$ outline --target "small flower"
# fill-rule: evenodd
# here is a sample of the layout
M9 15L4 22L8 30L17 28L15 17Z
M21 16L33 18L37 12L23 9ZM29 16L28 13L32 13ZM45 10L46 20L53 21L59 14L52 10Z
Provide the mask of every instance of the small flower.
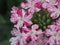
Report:
M59 43L60 39L59 36L60 38L60 32L59 34L60 30L56 30L57 26L56 28L52 27L48 29L46 29L46 33L45 33L49 38L48 42L49 42L50 45L57 44L59 44L60 42Z
M55 12L51 14L52 19L57 19L55 18L59 17L59 13Z
M14 29L11 31L11 33L13 36L17 36L20 35L20 30L15 29L17 28L12 28Z
M51 5L58 5L58 4L57 0L45 0Z
M35 41L36 40L38 35L42 34L42 30L37 30L38 28L38 24L37 26L36 24L32 26L32 29L29 30L29 32L27 32L27 35L31 37L30 38L33 40L31 41ZM33 28L33 27L34 27L35 28ZM37 36L36 37L36 35L37 35Z
M13 8L12 6L11 16L10 20L12 23L16 23L19 18L17 12L18 8L14 6Z
M40 27L36 24L35 23L32 27L32 29L36 29L35 30L39 28Z
M21 7L27 9L29 8L30 11L34 13L35 12L36 12L40 11L41 7L41 4L39 0L38 1L34 0L27 0L27 2L25 3L21 3Z
M11 45L26 45L27 41L26 43L26 39L27 35L25 33L21 33L20 30L14 30L11 32L14 36L15 34L15 37L13 37L10 39Z
M17 24L13 26L16 27L18 29L22 27L23 25L23 24L27 26L32 24L31 20L32 16L31 12L30 14L29 12L27 16L26 12L22 9L16 9L16 7L13 7L11 13L12 13L11 18L10 20L12 20L10 21Z
M40 36L36 39L38 40L32 41L29 43L27 44L30 45L47 45L47 43L48 39L43 37L43 36L38 35Z
M47 8L47 9L53 6L58 5L58 4L57 0L42 0L42 6L43 8Z
M11 44L12 45L18 45L18 38L16 37L12 37L9 41Z
M46 9L46 7L47 9L49 4L45 2L45 3L42 4L42 7Z

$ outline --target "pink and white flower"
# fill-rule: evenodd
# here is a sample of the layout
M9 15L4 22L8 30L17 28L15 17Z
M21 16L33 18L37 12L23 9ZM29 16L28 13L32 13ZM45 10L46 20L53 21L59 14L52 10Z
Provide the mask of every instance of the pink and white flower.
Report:
M48 44L47 40L48 42L48 39L43 37L43 36L38 35L40 36L36 39L38 40L32 41L29 43L27 44L30 45L47 45Z
M11 31L12 35L15 35L15 37L13 37L10 39L11 45L26 45L27 41L26 43L26 36L28 36L24 33L21 33L20 30L15 30L17 29L13 30L12 33Z
M10 20L12 23L16 23L19 18L18 17L17 12L18 8L14 6L12 9L11 13L11 17Z
M51 14L52 19L54 19L58 18L60 14L59 11L60 10L57 10Z
M38 35L41 35L42 34L42 30L37 30L38 29L38 25L35 24L35 25L32 25L31 29L28 30L27 35L28 35L28 37L30 37L32 39L32 41L35 41L37 39ZM26 29L26 28L25 28ZM27 31L27 30L26 31ZM37 36L36 36L37 35Z
M24 23L26 26L27 26L32 24L31 19L33 15L30 13L27 15L26 16L26 12L22 9L16 9L18 10L14 9L17 7L13 7L11 13L12 13L10 21L11 19L11 22L16 23L18 24L14 25L14 27L16 27L18 29L23 26Z
M49 12L53 13L51 15L52 19L57 19L55 18L59 17L60 11L59 13L60 9L58 4L60 3L56 0L46 0L42 3L42 7L48 10L48 12ZM57 7L56 8L56 6L57 6Z
M58 5L58 1L56 0L45 0L51 5Z
M43 8L47 8L47 9L53 6L58 5L58 1L56 0L42 0L42 6Z
M59 17L60 13L60 3L55 10L54 8L54 10L56 11L52 12L51 16L53 19L57 19L55 18Z
M13 30L11 32L12 35L15 36L19 36L20 34L20 30L18 30L15 28L13 28Z
M29 8L30 11L34 13L35 12L36 12L40 11L41 7L41 4L39 0L27 0L27 2L26 3L22 2L21 5L22 8L27 9Z
M59 39L60 35L60 30L56 30L56 28L54 27L50 27L52 28L46 29L46 33L44 33L48 36L49 36L48 44L49 43L51 45L59 44L60 42L60 37ZM54 28L54 29L53 30L53 28Z

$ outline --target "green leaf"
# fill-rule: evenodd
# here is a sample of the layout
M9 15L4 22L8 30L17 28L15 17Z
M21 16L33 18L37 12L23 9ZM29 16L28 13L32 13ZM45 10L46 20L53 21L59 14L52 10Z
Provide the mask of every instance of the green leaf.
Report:
M6 23L6 21L3 17L3 16L0 15L0 24L2 24Z

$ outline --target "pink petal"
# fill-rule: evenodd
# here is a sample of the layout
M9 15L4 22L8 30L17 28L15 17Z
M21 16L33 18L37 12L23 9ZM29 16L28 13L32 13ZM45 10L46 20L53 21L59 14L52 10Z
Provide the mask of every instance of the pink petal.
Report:
M32 29L36 29L35 30L39 28L40 27L36 24L34 24L33 26L32 24Z
M25 18L28 20L31 20L33 16L34 15L29 15Z
M21 5L22 8L27 9L29 8L28 3L26 2L22 2Z
M24 22L24 25L28 26L32 25L32 23L29 19L29 22L28 20Z
M52 35L52 31L50 29L46 29L46 33L44 33L48 36L51 36Z
M35 7L41 9L42 7L43 6L39 3L37 3L36 2Z
M60 15L56 12L55 12L51 14L52 19L55 19Z
M46 9L47 7L48 9L48 3L44 3L43 2L42 7Z
M12 35L14 36L18 36L20 34L20 30L18 30L14 28L13 29L11 32Z
M53 6L49 6L48 4L48 10L49 12L53 12L57 11L57 8Z
M22 9L19 9L17 12L18 16L22 17Z
M22 32L25 32L26 33L30 31L31 29L26 27L25 25L23 28L22 26Z

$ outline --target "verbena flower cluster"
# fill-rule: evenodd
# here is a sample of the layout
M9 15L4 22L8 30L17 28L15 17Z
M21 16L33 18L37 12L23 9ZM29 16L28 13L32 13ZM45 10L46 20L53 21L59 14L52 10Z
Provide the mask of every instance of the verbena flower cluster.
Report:
M21 4L21 8L20 8L13 6L11 12L11 16L10 21L14 24L14 28L13 29L11 32L11 33L13 37L9 40L11 45L60 45L60 17L59 19L60 11L60 0L26 0L26 2L22 2ZM42 15L38 12L42 11L42 8L44 10L43 13L47 11L48 13L48 15L46 16L53 18L51 19L56 21L52 22L52 24L48 25L46 29L44 30L40 28L42 27L38 27L40 26L36 23L33 23L32 18L33 18L35 13L39 16Z

